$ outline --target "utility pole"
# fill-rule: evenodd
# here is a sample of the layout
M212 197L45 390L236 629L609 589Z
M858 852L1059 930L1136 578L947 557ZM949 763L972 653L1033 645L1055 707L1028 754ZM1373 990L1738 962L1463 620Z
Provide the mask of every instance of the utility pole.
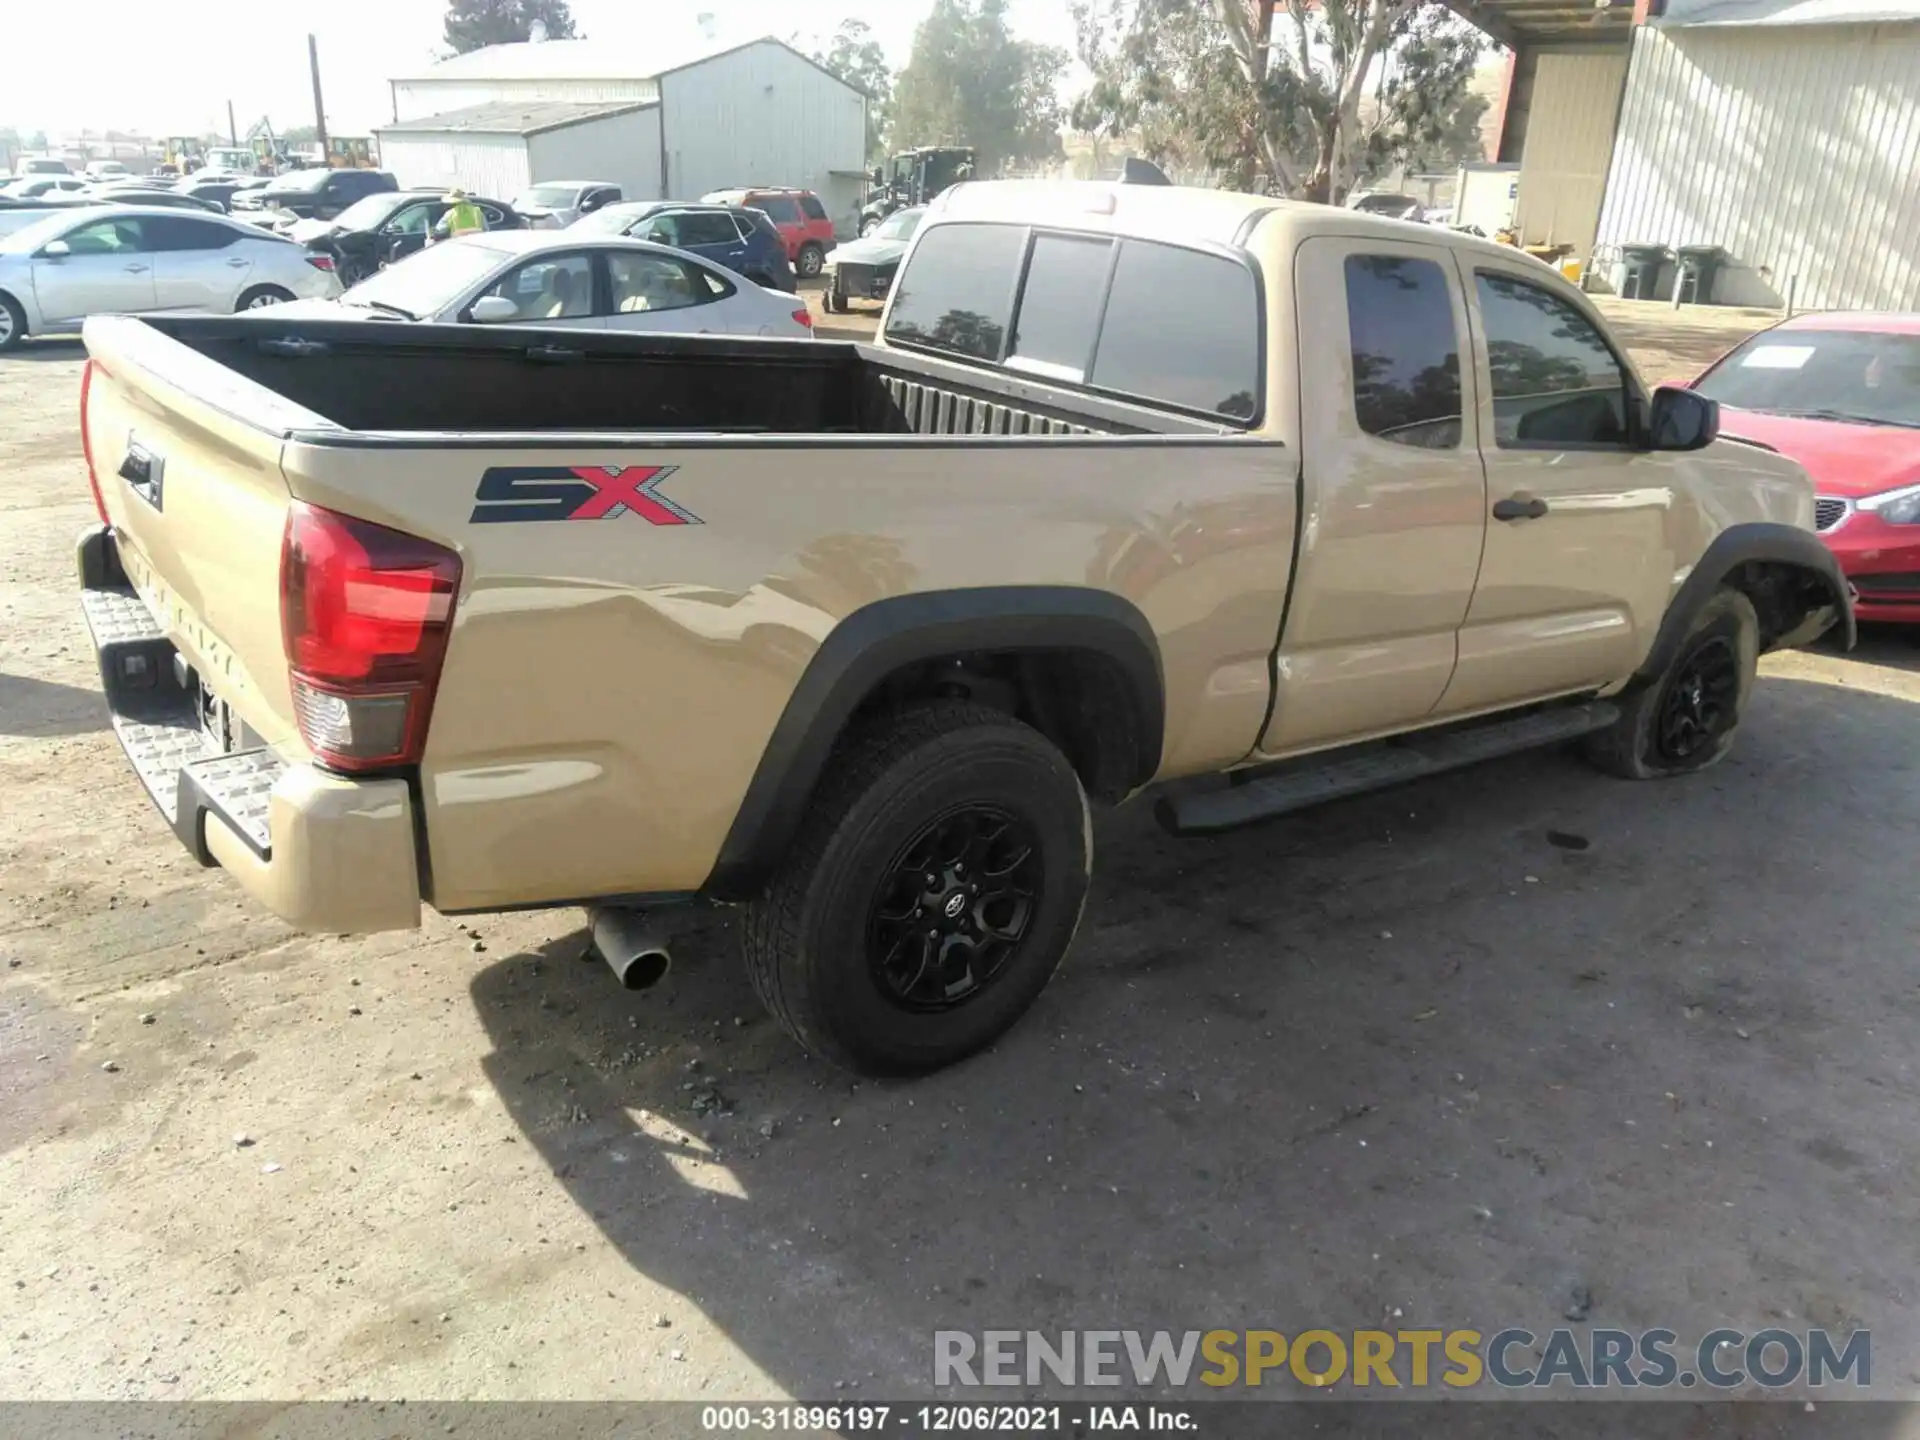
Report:
M233 103L230 99L227 104L229 123L230 142L234 147L238 147L237 128Z
M328 152L328 138L318 58L316 37L310 33L308 37L309 55L318 148L324 165Z

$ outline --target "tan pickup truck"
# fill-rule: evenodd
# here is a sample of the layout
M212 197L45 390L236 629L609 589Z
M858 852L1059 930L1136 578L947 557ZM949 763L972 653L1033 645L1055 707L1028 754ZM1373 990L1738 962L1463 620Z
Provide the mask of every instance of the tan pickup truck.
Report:
M1092 868L1090 809L1152 790L1171 829L1206 832L1524 747L1578 739L1605 769L1635 778L1695 771L1727 751L1764 651L1853 626L1847 587L1815 534L1806 475L1768 449L1718 438L1714 404L1682 389L1648 391L1580 293L1518 251L1353 211L1177 188L1002 183L950 190L917 234L875 345L239 317L90 321L83 432L102 522L79 543L80 578L116 727L141 778L187 847L293 925L335 933L415 926L421 915L584 904L604 954L631 985L657 978L675 905L744 903L744 954L759 994L804 1046L867 1072L924 1072L990 1044L1034 1001L1072 941Z

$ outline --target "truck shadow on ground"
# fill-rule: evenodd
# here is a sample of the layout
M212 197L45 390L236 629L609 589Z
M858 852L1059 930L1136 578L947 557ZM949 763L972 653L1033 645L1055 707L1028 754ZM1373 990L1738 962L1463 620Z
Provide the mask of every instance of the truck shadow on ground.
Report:
M1888 1122L1890 1104L1912 1109L1912 1023L1920 1011L1909 955L1830 933L1837 891L1881 910L1917 910L1905 859L1920 836L1910 700L1777 677L1763 681L1739 752L1714 772L1675 783L1634 786L1596 776L1564 752L1532 755L1201 842L1166 838L1137 805L1102 823L1097 887L1076 949L1033 1013L991 1054L917 1083L861 1083L804 1057L761 1012L733 955L729 918L713 913L680 938L678 969L654 992L626 995L574 935L481 971L471 995L491 1040L491 1083L553 1174L637 1272L690 1298L775 1385L811 1399L931 1396L935 1330L1431 1328L1524 1326L1543 1339L1589 1294L1591 1326L1674 1328L1687 1344L1713 1326L1872 1327L1886 1395L1920 1384L1897 1360L1917 1337L1904 1300L1920 1283L1905 1133ZM637 1314L623 1343L667 1354L692 1342ZM1189 1390L1189 1398L1303 1393L1271 1376L1265 1392ZM1538 1410L1513 1416L1514 1433L1553 1433Z
M99 692L0 672L0 735L23 737L57 737L91 733L109 728L109 720Z

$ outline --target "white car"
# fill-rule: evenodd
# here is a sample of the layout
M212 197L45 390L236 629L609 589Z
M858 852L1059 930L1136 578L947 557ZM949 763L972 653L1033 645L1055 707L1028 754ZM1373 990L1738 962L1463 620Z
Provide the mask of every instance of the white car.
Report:
M62 174L56 175L48 174L20 178L0 188L0 196L17 200L54 199L76 195L88 188L88 182L78 177Z
M536 228L556 229L565 228L584 216L623 199L621 188L608 182L563 180L536 184L516 197L510 206Z
M105 313L201 312L227 313L303 299L320 300L340 293L331 258L215 214L135 206L110 206L59 211L0 240L0 351L11 349L29 335L76 332L87 316Z
M810 311L793 295L760 286L733 271L672 247L619 237L543 231L504 231L463 237L433 245L357 284L334 302L293 306L282 314L311 318L417 321L806 338L812 335Z
M118 161L108 160L89 163L85 168L84 174L90 180L97 183L118 179L128 178L130 173L126 165Z

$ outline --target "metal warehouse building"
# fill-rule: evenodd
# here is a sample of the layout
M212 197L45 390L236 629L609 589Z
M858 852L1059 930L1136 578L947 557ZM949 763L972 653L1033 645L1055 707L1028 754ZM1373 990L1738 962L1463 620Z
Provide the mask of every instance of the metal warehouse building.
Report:
M1448 0L1455 9L1513 50L1498 158L1519 163L1515 223L1524 244L1569 243L1604 284L1622 245L1717 246L1728 256L1713 295L1721 303L1808 308L1920 309L1920 0L1497 0Z
M458 184L476 193L507 199L541 180L603 179L620 185L629 199L694 198L711 190L747 185L794 186L816 190L838 223L850 224L860 203L866 143L866 97L783 42L768 38L674 54L576 39L492 46L448 59L421 76L391 81L394 122L379 129L383 164L405 184Z

